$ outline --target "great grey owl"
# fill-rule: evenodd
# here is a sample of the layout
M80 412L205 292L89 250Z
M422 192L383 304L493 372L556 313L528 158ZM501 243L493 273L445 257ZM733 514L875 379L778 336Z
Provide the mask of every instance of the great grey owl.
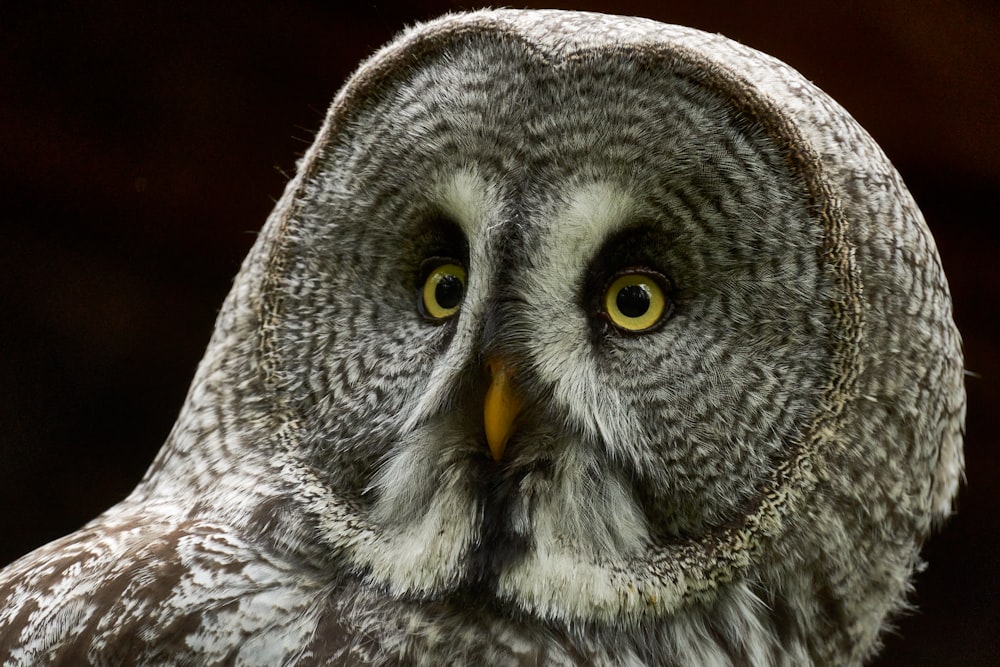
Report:
M947 285L931 235L900 177L874 142L843 109L785 64L718 36L646 20L556 11L485 11L450 16L410 29L362 65L342 90L236 279L174 430L144 479L128 498L80 530L22 558L0 573L0 660L1 664L480 665L857 665L877 652L881 628L904 603L924 538L949 512L962 472L963 372Z

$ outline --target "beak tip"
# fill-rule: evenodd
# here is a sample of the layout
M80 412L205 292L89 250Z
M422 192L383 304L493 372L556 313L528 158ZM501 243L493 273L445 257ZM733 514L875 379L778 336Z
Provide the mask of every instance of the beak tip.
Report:
M495 406L488 406L485 411L484 426L486 441L488 448L493 459L498 462L502 459L505 450L510 428L509 421L504 418L502 411L498 411Z
M487 431L487 445L493 460L498 463L502 460L506 444L505 440L499 440L489 436L492 435Z

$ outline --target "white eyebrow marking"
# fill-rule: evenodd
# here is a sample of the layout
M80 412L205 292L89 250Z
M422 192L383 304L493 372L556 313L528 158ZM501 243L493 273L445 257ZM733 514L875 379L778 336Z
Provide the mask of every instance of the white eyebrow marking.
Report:
M579 185L563 203L548 210L546 230L537 247L530 250L538 270L525 275L521 288L525 296L525 307L535 311L530 319L540 326L528 343L535 369L539 376L553 387L553 398L572 419L593 435L614 446L637 441L636 425L623 416L628 414L619 395L601 379L590 359L591 350L586 333L589 314L581 309L574 293L594 259L608 239L636 219L642 212L629 192L619 184L599 181Z
M490 219L495 217L500 208L496 189L477 172L472 169L464 169L456 172L439 184L436 194L436 198L443 210L464 232L471 246L475 245L474 240L481 236Z
M556 213L545 243L551 258L551 269L565 276L576 276L585 269L607 239L619 230L635 216L636 210L635 202L630 195L615 184L604 182L594 182L582 186L572 194L565 209Z
M456 171L442 179L434 192L434 200L443 214L456 224L465 236L469 247L468 279L462 306L463 315L459 317L448 351L435 362L426 389L417 399L404 421L403 432L410 432L443 408L458 374L469 359L477 354L475 334L490 286L489 278L494 272L496 258L490 251L489 228L503 223L503 203L500 186L493 184L474 169L469 168Z

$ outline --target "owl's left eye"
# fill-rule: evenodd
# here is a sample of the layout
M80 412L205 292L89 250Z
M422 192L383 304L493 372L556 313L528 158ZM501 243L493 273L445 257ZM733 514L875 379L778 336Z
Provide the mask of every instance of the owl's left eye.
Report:
M622 332L639 333L651 330L669 314L671 308L666 289L668 282L665 277L654 271L642 269L632 269L619 273L611 279L605 289L603 300L603 314Z
M455 259L431 258L424 262L423 273L425 277L418 302L420 311L426 318L436 321L442 321L455 315L459 310L464 297L466 281L466 271Z

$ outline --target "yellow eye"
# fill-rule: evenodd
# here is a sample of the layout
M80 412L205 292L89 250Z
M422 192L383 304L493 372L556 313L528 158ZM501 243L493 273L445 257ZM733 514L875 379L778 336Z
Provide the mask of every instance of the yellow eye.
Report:
M458 312L464 296L466 277L465 269L459 265L446 261L434 267L428 274L421 291L421 310L424 315L432 319L441 320L450 317Z
M649 273L631 272L619 275L611 281L604 296L604 309L612 323L620 329L630 332L642 332L650 329L660 322L667 310L668 301L661 286L661 281Z

